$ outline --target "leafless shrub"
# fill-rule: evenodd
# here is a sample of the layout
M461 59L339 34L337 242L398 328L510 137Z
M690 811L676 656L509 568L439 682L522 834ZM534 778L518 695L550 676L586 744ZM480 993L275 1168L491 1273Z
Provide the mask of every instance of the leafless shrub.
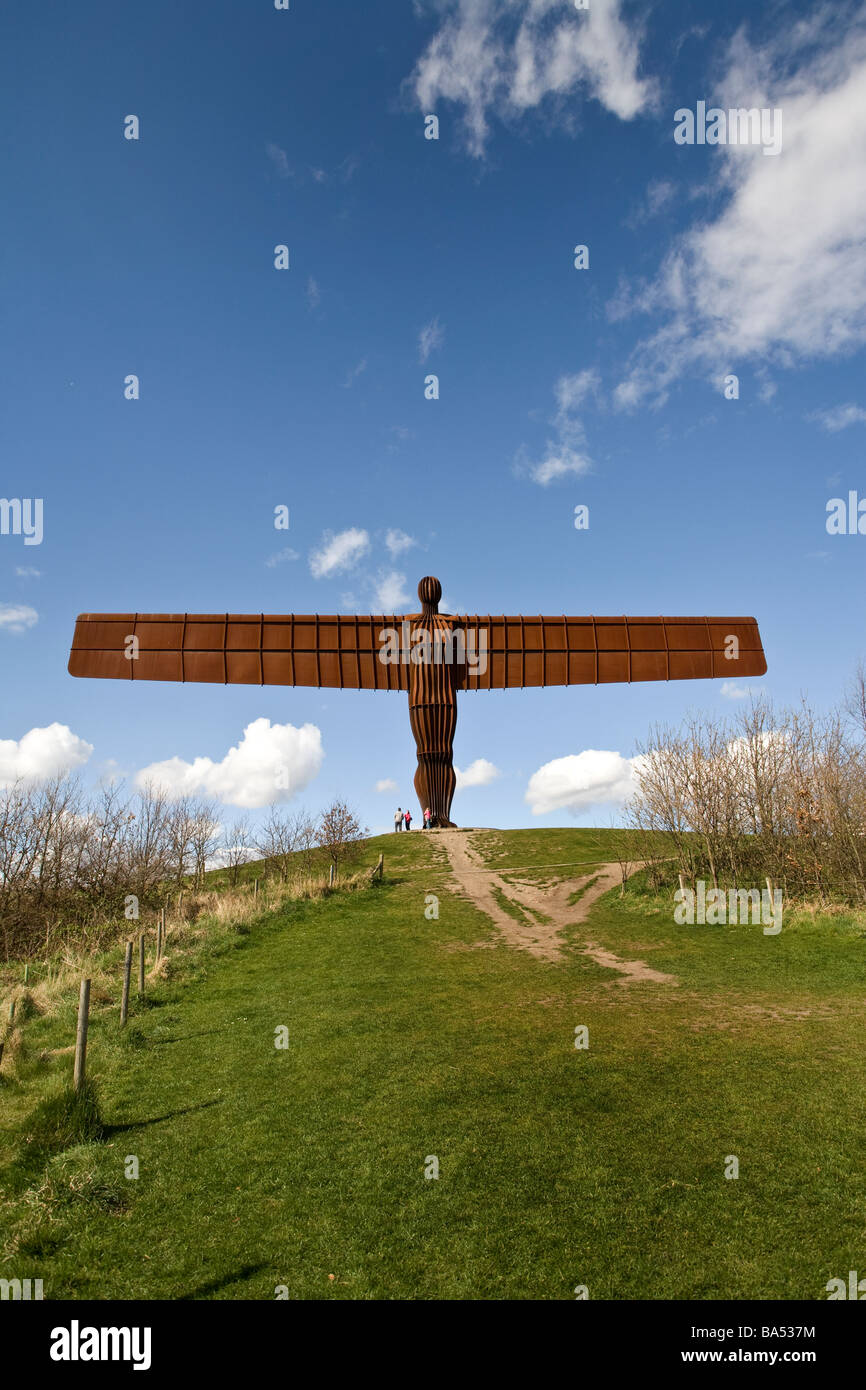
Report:
M266 863L267 870L276 873L282 882L286 882L291 875L302 876L310 871L310 853L316 842L316 823L303 811L291 813L278 807L272 807L265 823L255 841L258 852Z
M361 825L355 814L345 803L337 799L321 814L316 831L316 842L325 852L329 861L336 871L344 864L351 862L357 855L360 849L360 841L369 833Z
M245 816L236 820L224 829L220 850L223 864L228 869L230 882L233 887L237 884L241 866L254 856L253 838L248 820Z
M195 803L194 816L191 838L194 868L193 872L194 888L201 889L208 863L213 859L219 845L220 825L215 802L208 800L201 800Z
M628 810L628 824L651 834L646 856L652 857L652 837L660 835L668 845L668 878L680 873L689 881L702 876L717 886L762 883L768 876L788 894L827 903L833 900L866 901L866 727L853 729L841 710L820 716L804 701L795 709L776 710L769 701L757 699L730 720L693 716L679 729L655 729L641 752L636 771L638 790Z

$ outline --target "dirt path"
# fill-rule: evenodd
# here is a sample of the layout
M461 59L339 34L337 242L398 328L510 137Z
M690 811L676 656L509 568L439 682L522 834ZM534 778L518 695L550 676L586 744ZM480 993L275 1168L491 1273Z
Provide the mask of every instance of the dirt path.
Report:
M599 864L573 879L544 887L515 879L510 873L508 882L488 868L466 832L441 830L436 837L445 847L457 889L491 920L507 943L547 961L561 961L563 957L561 933L565 927L585 921L593 904L622 880L619 863ZM647 981L676 984L675 977L653 969L641 961L625 961L593 942L586 942L579 950L600 965L618 972L622 977L620 983ZM569 903L568 899L585 885L584 890L577 903Z

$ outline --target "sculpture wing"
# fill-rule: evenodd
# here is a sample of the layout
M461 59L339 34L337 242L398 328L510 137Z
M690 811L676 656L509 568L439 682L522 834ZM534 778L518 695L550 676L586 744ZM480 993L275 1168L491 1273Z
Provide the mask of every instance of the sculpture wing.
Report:
M407 665L383 663L379 658L382 629L400 630L401 616L183 614L90 614L77 617L68 669L74 677L301 686L379 690L408 690Z
M757 623L752 617L628 617L624 616L576 617L471 616L458 619L466 634L467 651L478 655L468 666L461 688L468 690L620 682L755 676L765 674L767 667ZM486 670L480 656L487 641Z
M420 615L378 616L185 614L82 614L77 618L68 670L79 677L408 691L410 669L404 661L384 662L380 658L386 630L400 634L403 621L414 627ZM449 619L454 629L463 629L469 660L461 669L460 688L467 690L764 675L767 668L757 623L749 617L584 617L462 616Z

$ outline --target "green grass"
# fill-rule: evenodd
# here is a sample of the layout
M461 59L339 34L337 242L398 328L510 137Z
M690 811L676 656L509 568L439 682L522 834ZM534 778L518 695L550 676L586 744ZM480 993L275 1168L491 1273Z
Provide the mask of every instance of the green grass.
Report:
M641 831L616 831L616 837L602 829L566 829L495 831L478 834L477 843L484 848L485 863L496 871L567 864L575 866L578 873L583 865L589 867L594 862L616 860L614 841L633 844L635 848L635 858L640 860ZM566 877L569 871L563 868L557 877Z
M776 939L750 927L677 927L671 906L634 885L621 900L618 888L595 905L589 923L573 929L564 965L547 964L501 944L484 916L449 892L437 837L415 832L368 842L363 858L371 867L385 851L386 882L359 892L299 903L224 938L137 1004L124 1036L108 1003L94 1012L87 1063L99 1097L100 1143L46 1120L37 1102L63 1092L72 1058L37 1059L74 1037L74 1009L26 1022L27 1058L0 1098L11 1124L0 1141L6 1238L0 1274L44 1278L46 1298L272 1298L278 1284L294 1299L570 1299L579 1283L595 1298L824 1298L827 1279L866 1267L866 1174L862 1165L864 926L853 914L789 921ZM603 857L604 831L499 832L479 840L496 869ZM625 985L576 949L589 936L600 945L676 975L679 986ZM439 920L424 918L426 892L440 897ZM724 1180L726 1155L739 1156L740 1179ZM574 1030L588 1025L590 1049L575 1050ZM273 1047L279 1025L289 1027L288 1051ZM430 1155L439 1158L439 1180L423 1177ZM138 1158L139 1179L124 1177L130 1157Z

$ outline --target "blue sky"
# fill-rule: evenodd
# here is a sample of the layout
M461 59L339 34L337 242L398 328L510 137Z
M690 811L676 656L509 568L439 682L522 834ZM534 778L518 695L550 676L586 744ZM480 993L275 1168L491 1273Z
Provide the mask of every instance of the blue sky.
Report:
M294 0L286 13L266 1L115 4L9 4L3 17L2 444L2 496L44 499L43 543L0 534L0 779L78 765L87 780L172 762L171 785L219 792L228 819L259 798L246 780L277 726L316 727L325 757L299 765L297 803L316 809L341 794L375 830L413 800L414 751L404 696L296 689L78 681L65 670L78 611L412 612L418 578L437 573L451 605L470 612L744 614L758 617L770 670L752 685L784 704L806 693L821 707L836 701L866 647L857 603L866 538L826 534L827 501L866 486L862 460L866 414L866 17L860 6L629 4L593 0L587 13L559 0L351 4ZM483 783L458 790L453 815L463 825L604 824L614 815L628 758L651 724L700 708L734 713L740 702L717 681L464 695L461 699L454 761ZM674 113L700 102L781 110L782 150L674 143ZM257 750L223 761L260 719L271 721ZM559 764L590 749L621 758ZM575 505L590 506L589 530L574 530ZM275 245L289 245L290 270L274 269ZM140 377L140 400L123 398L127 374ZM278 505L290 507L290 531L273 528ZM126 115L139 116L140 139L124 139ZM574 269L575 245L589 246L589 269ZM439 376L440 399L424 399L427 374ZM439 140L424 139L427 114L439 117ZM739 398L725 399L727 375L738 375Z

